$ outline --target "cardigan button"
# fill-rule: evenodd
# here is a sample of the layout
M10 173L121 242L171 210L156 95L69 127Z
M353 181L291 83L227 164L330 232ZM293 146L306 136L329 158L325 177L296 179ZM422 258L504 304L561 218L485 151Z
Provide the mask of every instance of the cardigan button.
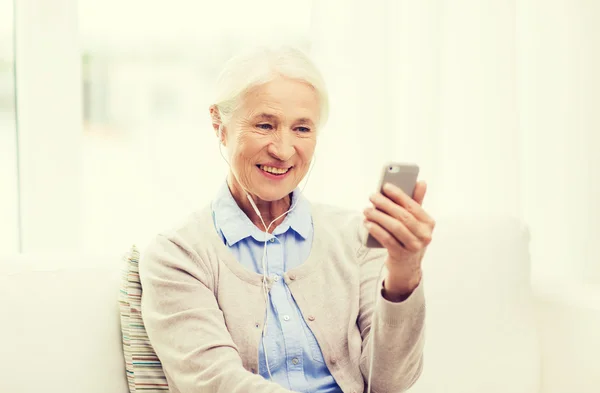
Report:
M289 279L291 280L295 280L296 279L296 275L292 273L292 274L289 275Z
M335 365L337 363L337 359L334 357L333 356L330 360L331 364Z
M309 321L314 321L315 319L316 318L312 315L311 314L308 318Z

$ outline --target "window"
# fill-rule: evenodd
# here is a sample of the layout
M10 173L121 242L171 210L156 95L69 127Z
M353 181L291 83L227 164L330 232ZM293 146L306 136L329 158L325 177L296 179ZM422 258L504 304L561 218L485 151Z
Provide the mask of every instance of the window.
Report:
M17 145L14 64L14 23L13 0L0 0L0 191L0 239L0 254L17 252L19 248L18 199Z

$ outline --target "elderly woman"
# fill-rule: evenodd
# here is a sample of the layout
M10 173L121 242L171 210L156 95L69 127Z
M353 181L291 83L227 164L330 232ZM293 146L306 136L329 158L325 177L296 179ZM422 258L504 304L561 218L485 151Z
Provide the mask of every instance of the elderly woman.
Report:
M314 155L320 128L327 118L328 102L324 81L312 62L297 49L256 50L229 60L218 81L216 102L210 108L213 129L226 154L230 170L211 205L192 214L181 226L157 236L140 260L140 276L143 288L142 315L151 342L162 363L171 392L206 393L362 392L366 390L381 393L406 391L421 374L425 307L421 276L421 261L432 234L434 222L421 206L427 187L419 181L412 198L393 185L371 196L372 207L365 210L364 216L326 205L308 203L297 186L308 173ZM385 247L372 250L363 246L368 232Z

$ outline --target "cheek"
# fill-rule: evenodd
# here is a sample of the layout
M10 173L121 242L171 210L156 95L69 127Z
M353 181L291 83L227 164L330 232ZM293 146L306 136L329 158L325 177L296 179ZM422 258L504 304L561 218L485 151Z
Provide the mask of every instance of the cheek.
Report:
M311 160L313 157L316 146L316 141L314 140L307 140L299 146L298 151L298 153L304 162L304 164L309 164Z
M238 150L238 154L241 158L246 159L251 159L257 156L261 151L264 147L266 141L261 140L260 136L249 132L241 133L237 141Z
M243 176L252 169L254 161L259 154L262 148L261 141L253 135L249 133L240 132L233 142L231 148L231 160L236 171L239 175Z
M310 168L311 160L313 160L315 148L315 143L311 141L304 141L308 143L301 144L297 149L297 154L300 159L301 163L297 168L296 175L297 181L299 181L306 176Z

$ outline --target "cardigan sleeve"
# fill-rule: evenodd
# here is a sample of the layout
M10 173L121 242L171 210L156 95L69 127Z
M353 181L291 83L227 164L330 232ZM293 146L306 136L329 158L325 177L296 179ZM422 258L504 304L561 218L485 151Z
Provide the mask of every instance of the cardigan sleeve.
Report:
M245 369L238 351L227 329L224 318L212 289L213 274L194 251L181 239L174 236L170 238L161 235L157 237L144 253L140 262L140 278L142 285L142 318L151 343L171 384L180 392L193 393L290 393L290 391Z
M394 303L385 299L382 294L383 278L378 276L388 254L386 249L369 249L361 245L357 254L360 271L360 295L358 324L363 340L360 367L366 385L368 381L372 347L374 346L374 364L371 385L373 393L403 392L410 388L421 374L423 363L424 333L425 325L425 301L422 281L409 297L402 302Z

